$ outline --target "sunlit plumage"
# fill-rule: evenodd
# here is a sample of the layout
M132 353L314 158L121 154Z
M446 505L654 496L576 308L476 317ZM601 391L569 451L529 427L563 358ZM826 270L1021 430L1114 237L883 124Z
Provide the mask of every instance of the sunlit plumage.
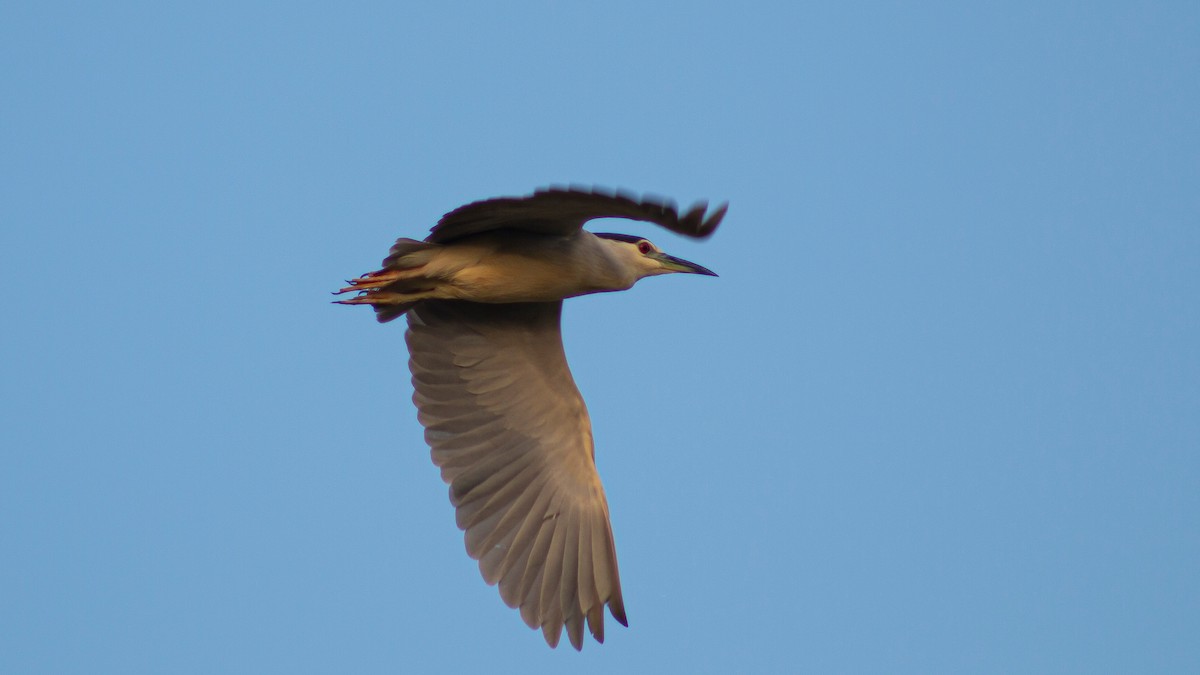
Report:
M342 304L371 304L382 323L406 314L414 399L435 464L440 467L470 556L478 560L485 581L498 585L502 599L532 628L541 628L548 644L556 646L565 627L572 646L581 649L585 622L595 639L603 643L605 604L616 620L627 625L606 498L595 467L590 419L563 354L560 327L562 299L585 294L628 289L642 277L679 272L714 275L705 268L665 254L647 240L626 235L591 233L581 228L590 219L612 217L651 222L682 235L701 239L712 234L726 212L724 205L709 213L705 204L698 204L681 216L670 202L578 188L552 188L519 198L498 198L468 204L445 215L424 241L399 239L379 270L352 280L339 293L360 292Z

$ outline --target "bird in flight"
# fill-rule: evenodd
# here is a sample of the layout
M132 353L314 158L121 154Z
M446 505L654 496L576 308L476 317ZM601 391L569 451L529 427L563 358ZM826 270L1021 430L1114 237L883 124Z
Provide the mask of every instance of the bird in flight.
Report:
M518 610L528 627L541 629L549 646L557 646L564 626L574 649L582 649L584 622L597 642L604 642L604 605L618 622L627 624L607 503L595 465L590 418L566 362L559 326L563 299L580 295L629 289L641 278L669 273L716 274L705 268L665 253L644 237L590 232L581 226L595 218L622 218L653 223L681 235L701 239L711 235L725 215L727 204L712 210L700 202L681 215L669 200L574 187L541 189L526 197L481 200L448 212L422 241L400 238L379 269L349 281L338 293L359 293L339 303L372 306L380 323L407 315L413 397L432 457L449 489L458 527L465 531L466 548L489 585L497 584L504 603Z

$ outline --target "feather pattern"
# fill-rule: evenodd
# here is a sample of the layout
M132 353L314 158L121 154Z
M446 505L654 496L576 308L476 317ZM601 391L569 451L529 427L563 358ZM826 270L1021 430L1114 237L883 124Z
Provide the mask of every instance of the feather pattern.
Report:
M415 401L434 462L440 467L470 556L478 560L485 582L498 585L504 603L518 609L528 626L541 629L548 643L556 646L565 627L571 645L581 649L584 622L597 640L603 642L603 609L606 604L614 618L627 626L606 499L595 467L590 419L566 362L560 331L561 302L492 305L457 301L426 300L408 311L408 342Z

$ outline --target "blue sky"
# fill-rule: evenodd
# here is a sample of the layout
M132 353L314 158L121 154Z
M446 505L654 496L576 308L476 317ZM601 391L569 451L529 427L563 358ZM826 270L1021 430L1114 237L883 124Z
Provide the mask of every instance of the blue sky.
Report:
M69 673L573 672L1196 672L1200 664L1200 244L1200 11L1194 3L647 3L207 4L7 2L0 10L0 279L9 290L0 342L0 671ZM606 644L552 651L478 577L415 419L400 323L378 327L368 311L328 304L343 279L374 268L396 236L421 236L442 213L466 202L566 181L732 203L721 231L701 244L641 225L601 221L594 229L640 234L722 276L650 278L631 291L569 301L563 321L568 355L593 417L599 466L611 507L631 628L610 627Z

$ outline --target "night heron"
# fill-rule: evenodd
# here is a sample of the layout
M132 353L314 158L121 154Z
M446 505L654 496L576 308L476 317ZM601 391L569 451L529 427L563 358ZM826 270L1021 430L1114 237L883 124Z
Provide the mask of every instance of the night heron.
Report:
M468 204L444 215L425 240L398 239L380 269L352 280L338 293L361 292L343 304L371 304L380 323L407 314L409 361L419 421L455 507L458 527L465 530L466 547L488 584L498 584L502 599L532 628L541 628L548 644L556 647L565 626L571 645L581 650L584 621L596 641L603 642L603 610L606 603L615 620L627 625L606 498L595 466L590 419L565 359L560 330L562 299L585 294L630 289L640 278L669 273L715 274L706 268L669 255L644 238L618 234L592 234L581 227L594 218L622 218L651 222L688 237L705 238L715 230L726 211L725 204L707 214L707 204L696 204L681 217L671 202L576 188L550 188L522 198L497 198Z

